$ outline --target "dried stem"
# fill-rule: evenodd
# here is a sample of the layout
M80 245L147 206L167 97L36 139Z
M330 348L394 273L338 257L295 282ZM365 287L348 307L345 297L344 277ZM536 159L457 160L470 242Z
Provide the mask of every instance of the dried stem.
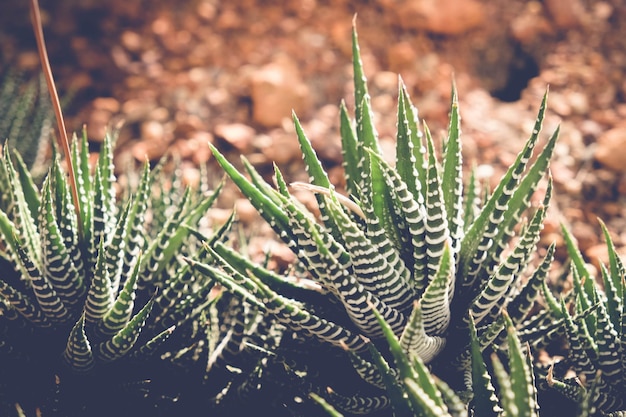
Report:
M292 182L290 185L294 188L298 189L302 189L310 191L314 193L322 194L327 196L331 196L331 190L323 187L303 182ZM363 219L365 219L365 215L360 206L349 198L340 194L336 193L332 195L334 195L339 202Z
M54 110L60 137L61 146L66 158L69 176L69 180L72 197L75 208L78 221L79 232L82 236L82 223L79 197L75 178L75 173L71 155L69 138L66 129L60 102L49 61L45 43L38 0L30 0L30 12L31 20L38 48L39 56Z

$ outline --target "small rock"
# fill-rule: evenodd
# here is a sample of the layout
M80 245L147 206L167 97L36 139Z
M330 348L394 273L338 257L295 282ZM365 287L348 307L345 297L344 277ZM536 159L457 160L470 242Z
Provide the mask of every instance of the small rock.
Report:
M585 252L587 259L596 267L597 271L600 271L600 263L608 265L609 260L607 244L603 242L589 247ZM619 257L623 257L626 252L624 248L617 247L616 251Z
M231 124L220 124L215 127L214 133L216 137L224 140L241 152L246 152L251 150L251 145L256 133L254 129L251 127L241 123L235 123Z
M588 98L583 92L569 91L565 91L562 93L556 92L550 96L551 108L554 112L561 116L566 117L570 116L573 114L583 115L588 113L589 109L589 103Z
M120 40L122 44L127 50L134 52L141 50L142 46L142 39L141 35L133 31L127 30L122 33Z
M202 132L195 132L192 136L187 139L177 139L172 146L172 153L181 157L181 159L188 159L197 165L205 163L210 159L211 153L210 149L208 145L213 142L213 138L210 133Z
M215 226L220 225L220 226L226 223L226 222L232 214L232 210L223 208L211 207L207 212L207 217L211 220L211 224Z
M626 165L624 157L624 149L626 149L626 127L616 127L606 132L599 137L597 141L597 145L594 156L596 160L609 169L618 172L626 172Z
M217 18L216 27L221 30L225 30L236 29L242 26L243 21L237 11L233 8L225 8Z
M141 123L140 130L140 136L141 140L134 145L131 152L134 158L139 161L144 161L147 159L151 161L157 160L164 156L168 149L171 139L171 132L168 132L163 124L159 122L149 120Z
M574 224L572 230L573 234L576 239L578 247L581 251L581 252L586 253L589 248L599 243L599 236L595 228L595 226L587 222L588 223L582 223Z
M392 45L387 51L387 58L390 70L395 73L400 73L406 69L410 69L416 62L418 58L415 50L413 46L410 42L405 41Z
M94 108L108 111L111 113L116 113L120 111L120 105L119 101L114 98L108 97L101 97L95 99L92 103Z
M207 21L212 21L215 17L217 13L217 5L210 1L201 1L198 5L196 10L199 17Z
M36 52L28 51L26 52L21 52L18 56L17 63L17 67L22 69L31 70L40 67L40 63L39 56Z
M616 185L617 191L620 196L626 196L626 176L622 175L618 180Z
M141 135L142 139L152 141L163 141L165 134L165 130L163 124L155 121L150 120L142 123L141 126Z
M182 182L187 186L194 188L198 188L200 184L200 171L197 167L188 165L181 167L182 175Z
M87 136L90 141L97 142L102 142L105 136L108 124L111 118L111 113L104 110L94 109L89 115L88 120L86 124L87 130Z
M341 163L342 157L341 141L336 135L331 132L328 125L323 121L319 119L312 119L304 128L304 129L313 146L318 156L321 160L336 163Z
M283 57L261 68L251 78L251 95L253 106L253 118L255 122L265 127L273 127L280 126L284 118L290 118L293 109L301 118L305 111L309 95L308 87L301 80L297 65L287 57Z
M160 159L165 153L167 148L164 144L156 141L151 141L143 140L133 145L131 152L133 156L137 161L142 162L147 161L145 160L154 161Z
M398 88L398 77L397 73L389 71L380 71L375 74L372 78L372 85L373 89L377 92L391 94L397 94Z
M91 141L100 142L103 140L112 117L120 111L120 104L116 99L102 97L100 98L96 98L91 104L92 109L87 120L87 136Z
M561 29L573 29L582 26L587 18L584 6L583 5L580 0L545 0L544 3L549 15L556 26Z
M170 119L170 114L169 110L165 107L158 107L151 111L150 112L148 116L149 119L164 123L168 120Z
M485 10L483 5L479 2L475 0L406 0L396 6L399 25L405 29L410 29L425 30L432 33L444 35L459 35L479 26L485 22Z
M512 36L523 45L529 45L542 38L542 35L549 34L552 30L550 23L544 16L544 10L540 2L534 1L528 1L522 13L513 19L510 26Z
M271 269L276 269L281 271L286 269L293 265L296 260L296 257L292 250L286 245L278 242L273 242L269 249L269 253L271 254L270 265Z
M285 133L281 131L276 131L269 135L264 137L263 140L258 142L261 151L268 161L272 161L280 165L283 164L287 164L299 158L301 154L299 144L297 138L291 133Z
M247 198L240 198L235 201L235 210L238 218L242 223L247 224L251 224L261 218L257 210Z
M576 91L568 91L565 96L570 100L570 105L574 113L580 115L584 115L588 113L590 107L589 105L589 101L588 97L585 93Z
M122 112L127 122L130 123L135 122L146 119L149 116L150 112L157 108L155 101L146 97L145 99L131 99L123 103L122 108Z

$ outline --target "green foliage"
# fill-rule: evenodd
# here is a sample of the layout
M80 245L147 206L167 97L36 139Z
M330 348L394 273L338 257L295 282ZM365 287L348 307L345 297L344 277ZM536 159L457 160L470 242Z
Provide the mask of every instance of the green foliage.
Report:
M225 244L236 215L214 230L206 230L200 220L218 196L221 184L210 193L205 183L198 188L184 187L178 174L167 174L163 164L124 174L129 186L121 189L113 162L114 135L106 136L96 164L91 164L85 135L74 141L70 156L80 204L75 208L70 182L56 150L44 181L36 181L19 151L4 145L0 162L0 415L79 415L175 415L204 410L222 415L327 415L538 417L541 412L564 412L563 403L577 409L578 417L624 416L626 369L624 286L626 270L603 223L609 261L595 278L570 233L563 227L573 288L567 293L554 295L546 281L555 252L554 243L537 259L539 237L553 191L548 167L559 129L537 150L548 94L543 97L533 131L518 156L493 190L480 190L473 172L466 180L463 168L459 102L453 82L447 135L438 148L399 78L396 161L391 164L380 149L355 28L353 32L354 123L344 102L339 109L347 196L333 186L295 114L293 120L310 182L290 185L315 192L320 215L316 217L291 194L289 185L276 166L273 188L244 157L241 173L214 147L215 159L298 259L286 273L271 271ZM34 89L29 85L19 101L9 100L19 91L9 76L0 91L0 106L7 115L0 125L10 144L40 142L37 129L46 109L39 106L32 117ZM531 353L567 341L564 360L548 365L533 361ZM538 207L531 207L531 198L541 181L547 182L547 191ZM541 292L545 303L534 303Z
M335 189L297 119L292 117L311 183L294 185L316 192L320 215L317 219L292 196L280 171L275 167L274 188L243 158L245 174L238 171L216 148L212 148L217 161L282 240L299 258L295 275L277 275L251 263L219 243L213 246L216 265L189 260L194 269L218 282L244 302L283 325L288 338L301 341L306 352L294 355L281 344L274 348L260 346L278 356L288 370L304 376L288 391L303 400L311 393L346 414L374 413L392 407L394 415L440 415L444 412L467 413L473 391L472 376L481 370L471 367L478 353L507 351L515 325L522 327L547 275L554 251L552 246L531 275L526 270L533 257L551 194L551 183L541 206L532 211L527 225L522 219L530 208L530 196L545 177L559 130L552 135L539 153L535 155L548 94L543 99L532 135L497 187L481 202L475 181L464 184L460 119L456 89L452 87L449 132L443 143L441 161L428 126L420 122L401 79L399 89L397 149L395 167L386 161L379 147L355 30L353 34L353 57L355 80L355 126L351 121L345 105L341 104L341 131L348 196L343 196ZM501 390L512 394L498 405L512 415L514 409L524 409L525 415L536 415L536 406L531 394L530 366L518 345L508 348L510 370L515 376L508 388L503 365L494 358L494 370ZM345 378L325 379L311 373L310 368L322 370L330 355L320 355L319 346L327 346L334 359L348 361L353 368ZM471 338L471 321L476 325L476 337ZM507 308L512 311L506 318L500 313Z
M42 77L24 81L25 75L10 69L3 75L0 87L0 112L2 116L0 120L0 142L8 145L18 151L28 166L34 168L38 165L43 165L45 158L45 151L50 142L52 134L51 124L54 117L50 101L46 93L45 84ZM39 171L42 167L38 167L37 176L44 173Z
M548 288L544 287L545 298L549 301L546 313L552 319L561 323L560 329L565 335L568 346L565 359L548 370L545 379L547 385L573 401L579 403L579 416L590 416L620 415L626 408L624 397L626 390L625 344L624 281L626 277L623 264L616 251L610 235L605 225L600 221L608 251L608 265L600 264L600 276L596 277L586 263L576 244L575 239L564 226L563 231L572 266L571 271L573 286L571 292L561 295L560 302L556 300ZM556 339L559 333L553 331L551 339ZM565 374L569 371L573 372L573 376Z
M165 173L159 168L151 171L147 163L140 173L128 172L127 179L138 184L126 190L119 190L113 164L113 136L107 134L96 165L90 167L86 137L74 141L71 158L75 161L81 216L77 216L70 194L70 185L59 158L55 157L39 190L19 154L5 147L0 163L0 186L3 191L0 203L0 260L2 267L0 288L0 415L14 415L17 402L28 412L36 407L70 416L83 409L92 415L119 412L119 407L105 402L108 395L127 397L149 389L135 384L147 384L145 371L158 364L166 372L171 360L205 337L205 309L218 302L218 293L210 294L215 284L202 276L192 274L187 263L176 255L184 253L206 254L192 231L215 200L221 187L210 193L182 186L180 176ZM226 238L227 224L208 239L215 241ZM185 389L172 383L170 395L175 398ZM148 401L142 406L138 400L136 410L153 405Z

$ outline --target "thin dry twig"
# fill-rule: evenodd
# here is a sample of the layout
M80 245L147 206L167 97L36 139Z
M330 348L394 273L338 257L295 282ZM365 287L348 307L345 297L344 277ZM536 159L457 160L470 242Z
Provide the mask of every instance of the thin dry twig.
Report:
M294 188L307 190L315 193L322 194L328 196L334 195L341 204L342 204L360 217L365 219L365 215L363 211L358 204L353 201L349 198L340 194L336 193L332 193L330 189L315 185L303 182L292 182L290 185Z
M38 48L39 56L54 110L60 137L61 146L66 157L69 176L69 180L72 197L77 216L79 230L82 235L82 221L80 211L80 204L75 177L75 173L71 155L69 138L66 129L61 106L48 57L43 31L41 17L38 0L30 0L30 12L31 20Z

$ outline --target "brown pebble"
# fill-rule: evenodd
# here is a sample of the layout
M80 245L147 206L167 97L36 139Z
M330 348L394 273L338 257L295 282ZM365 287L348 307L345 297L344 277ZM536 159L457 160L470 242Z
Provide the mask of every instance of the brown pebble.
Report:
M216 137L224 140L237 149L242 152L246 152L251 149L251 145L256 133L255 129L247 125L240 123L233 123L231 124L220 124L215 127L214 132Z
M617 127L606 132L599 137L597 141L597 146L594 155L596 160L606 167L614 171L621 172L626 172L626 162L624 156L624 149L626 149L626 127Z

